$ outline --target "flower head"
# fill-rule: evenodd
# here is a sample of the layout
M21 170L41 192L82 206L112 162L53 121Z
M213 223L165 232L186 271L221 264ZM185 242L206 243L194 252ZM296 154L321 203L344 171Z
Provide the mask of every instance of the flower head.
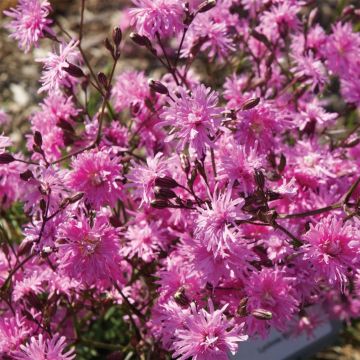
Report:
M37 337L31 337L30 342L25 345L20 345L20 351L16 353L14 359L19 360L71 360L75 358L74 349L65 352L65 347L67 346L65 342L65 337L60 337L57 333L53 338L45 340L42 334Z
M226 320L224 313L229 305L224 305L221 309L215 310L212 302L209 299L209 312L204 309L197 311L195 303L191 303L191 314L184 316L184 328L176 331L176 339L173 345L175 351L174 356L179 356L177 360L185 360L189 358L196 360L224 360L228 359L228 351L234 355L238 347L238 342L247 340L247 336L242 334L242 326L233 326L233 322Z
M121 175L122 167L118 158L113 156L109 151L104 150L100 151L92 150L81 154L72 162L73 170L69 174L68 179L68 185L76 191L84 192L85 196L85 201L98 209L103 205L108 205L113 206L122 195L122 190L123 186L121 181L122 177Z
M43 37L45 32L53 33L49 27L52 21L47 18L51 10L51 4L46 0L19 0L17 8L12 8L8 11L4 11L4 14L14 19L6 26L11 32L10 36L19 42L19 47L27 53L33 45L37 46L39 39Z
M247 307L247 312L251 312L257 309L263 309L272 313L272 320L258 320L250 315L247 321L248 329L251 334L257 333L264 337L267 333L267 328L269 324L281 331L286 329L288 323L291 319L293 314L297 309L298 301L294 296L294 292L291 286L290 279L278 270L270 269L264 269L257 273L253 273L246 284L245 291L248 298Z
M70 277L74 278L89 284L95 284L100 281L109 281L119 276L119 242L117 230L110 225L108 217L104 215L98 215L93 221L92 227L88 219L82 216L78 219L69 219L60 226L58 232L58 245L59 249L58 254L59 269Z
M71 87L71 86L75 78L71 78L64 68L67 68L69 63L75 64L79 63L80 56L80 52L77 48L79 42L73 39L67 44L63 43L59 45L59 53L52 52L45 58L36 60L44 64L44 69L40 81L42 85L38 92L48 91L49 92L58 92L62 86Z
M179 32L183 28L183 24L182 20L183 16L183 10L180 2L176 0L133 0L133 4L137 7L130 10L131 24L136 26L136 29L139 34L153 38L158 34L166 37Z
M214 252L215 256L219 255L224 255L225 250L231 248L231 242L235 242L236 236L236 225L235 221L246 218L246 215L241 212L241 207L245 201L240 198L234 199L236 200L231 199L232 193L231 189L228 189L224 194L215 192L211 199L211 204L206 204L204 208L199 208L199 214L196 220L195 236L200 239L206 246L208 251L210 250Z
M170 106L165 110L161 116L163 120L160 124L165 126L169 125L173 127L171 134L167 137L166 141L170 141L175 138L179 139L178 149L182 150L189 144L189 149L200 157L204 154L206 145L212 146L209 136L214 136L218 126L220 125L220 120L219 116L221 111L217 105L218 101L218 97L216 93L207 88L203 85L199 85L193 89L191 96L183 88L179 87L179 97L175 97L173 101L170 102Z
M310 261L314 266L317 272L320 274L332 284L337 283L343 286L347 281L348 268L353 269L357 266L359 259L359 254L360 244L356 229L351 225L347 223L344 226L342 221L332 216L323 219L314 226L311 226L310 230L305 234L304 239L308 241L304 258Z

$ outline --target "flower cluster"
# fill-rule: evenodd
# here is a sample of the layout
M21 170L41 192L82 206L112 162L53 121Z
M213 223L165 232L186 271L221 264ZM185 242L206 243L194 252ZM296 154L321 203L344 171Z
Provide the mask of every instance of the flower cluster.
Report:
M341 14L323 17L321 2L240 0L133 0L124 12L124 27L116 27L99 50L107 68L95 68L84 50L85 4L82 0L78 36L65 30L55 12L50 20L51 4L45 0L19 0L16 8L5 11L7 29L25 53L40 45L42 37L52 41L52 50L38 61L43 63L38 94L43 98L29 117L23 139L12 135L12 112L0 109L0 358L69 360L91 355L115 357L141 353L155 359L167 354L181 360L204 360L227 359L229 353L235 354L242 341L267 337L271 329L294 335L310 335L323 320L333 318L348 321L360 314L360 137L359 133L360 79L360 34L353 27L359 12L347 6ZM116 68L120 58L135 56L152 61L148 69ZM109 334L95 331L117 325Z

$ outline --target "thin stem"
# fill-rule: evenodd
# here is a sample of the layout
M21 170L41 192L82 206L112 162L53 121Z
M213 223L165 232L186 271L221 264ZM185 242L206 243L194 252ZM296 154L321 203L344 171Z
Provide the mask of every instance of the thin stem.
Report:
M319 214L341 208L342 206L342 204L340 203L336 203L322 208L316 209L311 210L303 212L291 214L279 214L278 217L280 219L285 219L298 218L310 216Z
M80 45L82 40L83 35L83 31L84 17L85 4L85 0L81 0L81 17L80 24L79 41Z

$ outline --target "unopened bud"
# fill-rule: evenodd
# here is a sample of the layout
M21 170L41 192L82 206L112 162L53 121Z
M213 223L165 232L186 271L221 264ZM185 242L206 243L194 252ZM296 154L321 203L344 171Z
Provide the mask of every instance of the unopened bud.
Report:
M260 320L271 320L272 318L272 312L269 311L264 309L256 309L252 311L251 314L253 316L257 319Z
M203 13L208 11L215 7L217 2L216 0L207 0L205 1L199 5L198 10L196 10L200 13Z
M241 107L242 110L249 110L255 107L259 104L260 100L260 98L252 98L254 99L250 99L244 102Z
M120 44L122 39L122 32L120 28L119 27L115 27L113 30L112 34L112 38L115 45L117 48Z
M263 172L260 170L255 170L255 173L254 178L257 185L260 189L263 189L265 184L265 178Z
M149 85L150 89L157 93L163 94L164 95L168 95L169 93L169 92L166 86L161 83L160 81L155 81L157 80L150 79L148 83L149 83Z
M20 174L20 176L21 180L26 181L27 181L31 178L34 178L33 174L30 170L26 170L26 171Z
M169 176L164 176L166 177L157 177L155 180L155 186L165 188L170 188L168 189L174 188L178 186L178 184L174 179Z
M167 200L158 199L151 201L151 205L153 208L160 209L168 208L170 204L169 203Z
M97 76L98 78L99 83L105 88L107 88L108 84L107 78L105 74L103 72L99 72Z
M161 199L165 199L163 200L170 199L178 197L177 196L175 192L168 188L155 187L154 191L156 198Z
M85 75L80 67L77 66L73 64L69 63L68 62L68 66L66 67L61 68L70 75L77 78L85 77Z
M185 289L184 287L180 287L176 293L174 294L174 298L175 302L181 306L185 307L189 306L190 302L189 298L187 297L185 293Z
M45 213L46 209L46 201L43 199L41 199L39 205L40 208L43 214Z
M34 136L34 143L41 148L43 142L42 140L42 136L40 132L39 131L35 131Z
M180 155L180 160L181 166L183 170L186 174L188 174L190 170L190 162L188 156L182 153Z
M237 314L240 316L246 316L247 314L247 309L248 297L245 297L240 300L239 305L237 309Z
M10 153L3 153L1 154L0 155L0 164L8 164L16 160L15 159Z
M151 42L146 36L142 35L141 35L137 33L132 32L130 35L130 39L138 45L140 46L144 46L148 48L152 48Z
M114 47L110 42L108 38L106 38L104 42L105 48L110 52L113 57L114 54Z

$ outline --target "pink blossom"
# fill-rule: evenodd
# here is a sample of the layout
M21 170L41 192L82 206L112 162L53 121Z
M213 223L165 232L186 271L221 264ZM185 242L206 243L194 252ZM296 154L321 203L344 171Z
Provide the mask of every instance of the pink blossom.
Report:
M121 181L122 179L122 166L118 157L114 157L109 151L103 150L102 151L90 150L79 155L72 161L73 170L68 175L67 182L70 188L76 191L85 193L84 200L90 204L96 209L103 205L109 205L113 206L120 197L121 199L123 185Z
M93 224L89 224L90 220L82 216L78 219L70 219L59 226L58 234L58 252L57 256L60 271L70 277L84 282L87 284L95 284L100 281L104 281L108 282L112 279L116 279L119 275L119 271L118 267L120 259L119 254L119 239L117 230L111 227L107 216L99 215L93 220Z
M11 32L10 36L19 42L19 46L25 53L29 52L31 46L38 46L39 39L45 36L46 33L53 33L49 26L53 22L47 18L51 10L51 4L46 0L20 0L18 5L16 8L12 8L8 11L4 11L4 14L14 19L6 26Z
M238 342L248 340L247 336L242 334L242 325L234 326L232 321L226 320L224 313L229 305L224 305L221 309L215 310L212 301L208 301L209 312L204 309L197 310L194 303L191 304L191 314L184 318L184 328L176 331L176 340L173 344L174 351L174 356L179 356L178 360L185 360L191 357L195 360L224 360L228 359L228 351L234 355L238 347Z
M147 157L146 162L146 166L134 163L131 172L127 176L127 178L131 183L128 185L135 188L135 193L141 200L141 204L145 203L149 204L154 197L153 189L154 187L156 177L163 177L169 174L166 168L166 162L162 158L163 153L158 153L153 157Z
M203 84L193 89L192 94L188 95L184 88L178 87L179 97L176 96L170 103L168 108L163 112L161 125L166 126L172 126L173 130L166 140L168 142L179 138L178 149L182 150L189 144L189 150L196 153L199 158L204 154L206 145L213 146L209 137L214 136L218 126L220 125L220 117L221 110L217 105L218 101L218 97L216 93L207 88Z
M78 49L77 49L79 42L73 39L68 44L64 43L59 45L59 50L58 54L54 52L49 53L47 57L36 60L42 62L44 69L40 81L42 85L38 92L48 91L49 93L58 92L62 86L68 87L72 86L74 79L62 68L67 68L69 63L74 64L78 64L80 60L80 53Z
M211 204L205 204L205 208L198 208L199 214L196 223L195 236L199 238L206 246L208 251L213 251L216 257L218 255L224 256L225 250L231 248L231 243L237 241L237 229L236 220L246 219L248 216L241 212L241 208L244 204L244 200L240 198L234 200L231 198L232 192L230 188L223 194L215 190L215 191L211 198Z
M180 2L173 0L131 0L137 8L132 8L129 12L131 20L131 25L135 25L137 32L142 35L145 35L151 38L155 38L156 33L163 37L169 36L182 30L183 26L182 18L183 16L183 10Z
M16 353L14 359L19 360L42 360L46 359L53 360L71 360L75 358L74 349L69 350L65 353L66 343L65 344L66 338L57 334L50 339L45 339L41 333L38 337L31 337L30 342L25 345L20 346L21 351Z
M272 320L258 320L251 315L247 320L247 329L251 335L258 334L265 338L268 326L273 326L278 330L282 331L286 328L288 323L297 309L298 305L298 301L295 296L295 292L291 288L291 278L287 277L277 269L264 269L259 272L251 275L246 285L245 289L248 299L246 308L249 313L257 309L263 309L271 312L272 316Z
M349 269L354 269L357 265L359 261L359 240L356 235L356 229L347 222L344 226L342 221L332 216L328 216L315 225L311 225L310 230L306 233L304 237L308 242L306 246L305 259L310 260L315 267L317 272L323 276L331 284L339 284L343 287L348 281L347 277Z

